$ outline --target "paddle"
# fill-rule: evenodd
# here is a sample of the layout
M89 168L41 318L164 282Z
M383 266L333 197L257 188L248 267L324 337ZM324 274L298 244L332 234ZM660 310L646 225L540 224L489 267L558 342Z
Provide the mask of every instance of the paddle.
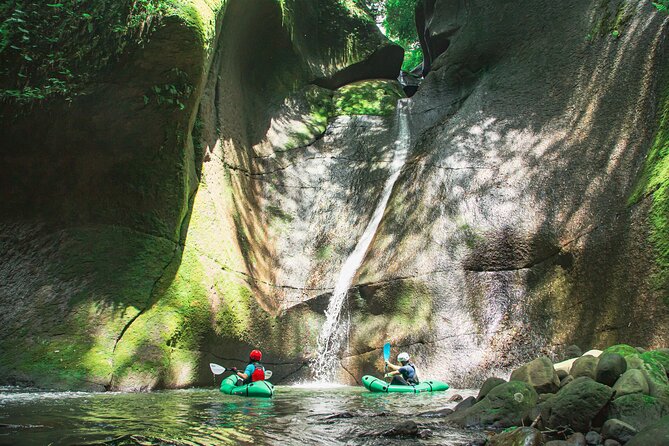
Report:
M214 375L219 375L227 371L232 371L232 368L227 368L214 363L210 363L209 365L211 370ZM266 380L270 378L273 374L274 373L270 370L265 370L265 378Z
M387 373L387 367L386 363L389 361L390 357L390 351L391 347L390 343L386 343L383 347L384 367L384 379L385 381L385 376Z

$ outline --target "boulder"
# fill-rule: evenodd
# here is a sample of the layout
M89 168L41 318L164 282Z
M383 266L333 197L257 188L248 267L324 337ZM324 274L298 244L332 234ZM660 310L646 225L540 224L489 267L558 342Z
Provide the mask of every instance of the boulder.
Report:
M539 404L543 403L546 401L547 401L555 396L555 394L551 393L546 393L542 394L539 394L538 403Z
M649 394L649 387L645 377L642 371L637 369L632 369L626 371L616 382L613 387L613 388L616 393L614 398L619 398L628 395L637 393L642 394Z
M665 404L669 405L669 379L666 370L661 362L654 355L643 354L639 357L644 361L641 370L649 386L649 393L650 395L659 399Z
M607 353L616 353L624 357L631 356L635 356L639 353L636 348L633 347L626 344L617 344L607 348L602 352Z
M449 398L448 402L458 402L463 401L464 398L460 394L456 394Z
M553 440L546 443L545 442L545 446L571 446L567 441L561 440Z
M613 439L622 443L626 443L627 442L638 433L637 429L630 425L618 419L609 419L604 424L602 428L601 434L604 439Z
M621 446L621 444L616 440L612 439L608 439L604 441L604 446Z
M439 418L444 417L453 413L454 411L453 409L449 408L443 408L436 410L432 411L428 411L420 413L416 416L422 417L435 418Z
M605 353L600 356L596 367L595 374L596 381L606 385L612 387L620 377L627 369L627 365L624 357L616 353Z
M667 416L640 431L637 435L628 442L625 446L669 446L669 416Z
M627 370L636 369L641 369L643 365L643 360L638 356L640 355L628 355L630 356L625 356L625 360L627 364Z
M491 390L485 398L470 408L458 411L447 417L447 421L462 427L484 427L503 428L521 425L527 421L529 413L537 403L538 395L532 386L524 382L518 381L512 381L500 385Z
M597 432L593 431L589 431L585 436L586 442L587 445L592 446L600 445L602 443L602 439L601 435Z
M575 361L569 373L575 378L584 377L590 378L594 380L596 377L596 370L598 361L599 361L597 357L590 355L586 355L579 358Z
M612 419L618 419L634 427L635 429L640 430L653 423L665 416L669 415L669 407L656 398L638 393L620 397L613 400L608 409L607 418Z
M484 382L478 394L477 399L476 397L477 402L482 400L491 390L501 384L506 383L504 379L494 377L490 377Z
M590 429L592 423L595 418L609 402L613 394L613 390L607 386L586 377L580 377L562 388L559 393L542 405L542 418L548 428L555 428L569 426L575 431L586 432Z
M567 439L567 443L571 446L587 446L586 440L584 434L580 433L581 432L576 432Z
M542 433L536 429L531 427L523 427L521 428L517 428L511 431L501 433L492 437L488 442L486 446L540 446L544 445L544 441Z
M658 363L662 364L664 368L668 378L669 378L669 353L663 350L656 350L650 351L644 353L639 356L645 362L648 360L653 360Z
M554 393L558 391L560 387L560 382L551 361L548 357L540 357L524 365L518 369L512 372L510 381L520 381L528 383L534 388L537 393Z

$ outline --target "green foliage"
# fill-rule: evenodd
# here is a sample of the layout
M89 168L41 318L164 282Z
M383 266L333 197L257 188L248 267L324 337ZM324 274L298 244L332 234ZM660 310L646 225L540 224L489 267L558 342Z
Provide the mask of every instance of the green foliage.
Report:
M395 111L397 100L405 96L395 83L380 81L364 81L345 86L337 90L333 98L335 109L335 114L340 115L374 115L385 116L392 115Z
M660 11L669 13L669 0L658 0L654 2L651 3Z
M109 2L86 0L62 0L51 3L23 0L9 0L0 4L0 98L23 102L41 100L51 96L61 96L69 100L78 93L82 84L88 81L110 63L118 59L130 44L139 45L145 42L162 18L168 15L183 15L184 20L189 22L191 14L186 3L176 0L128 0Z

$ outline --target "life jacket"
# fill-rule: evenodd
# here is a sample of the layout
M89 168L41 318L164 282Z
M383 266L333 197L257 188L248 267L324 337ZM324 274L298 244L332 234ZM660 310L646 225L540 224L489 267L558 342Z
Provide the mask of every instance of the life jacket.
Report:
M252 363L255 367L255 369L250 378L250 382L263 381L265 380L265 368L258 362Z
M416 367L413 363L409 362L406 365L410 366L413 370L414 374L413 378L409 379L406 375L402 377L410 384L416 385L420 383L419 377L418 376L418 372Z

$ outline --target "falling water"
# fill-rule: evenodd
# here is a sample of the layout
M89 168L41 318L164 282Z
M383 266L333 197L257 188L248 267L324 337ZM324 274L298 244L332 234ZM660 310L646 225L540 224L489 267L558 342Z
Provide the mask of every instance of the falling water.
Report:
M408 99L403 99L398 102L398 114L399 128L396 148L390 168L390 175L386 182L380 199L370 221L352 253L346 259L340 272L331 298L325 314L326 320L321 330L318 341L318 355L314 364L314 376L318 381L330 382L334 380L340 347L349 328L341 323L341 311L346 297L355 275L361 264L375 234L383 216L395 183L399 176L406 159L410 141Z

